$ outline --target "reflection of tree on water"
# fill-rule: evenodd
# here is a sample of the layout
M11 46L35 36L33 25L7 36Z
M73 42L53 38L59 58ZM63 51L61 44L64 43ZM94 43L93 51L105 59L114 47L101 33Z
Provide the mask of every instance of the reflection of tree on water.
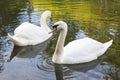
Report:
M105 78L109 78L109 77L114 80L120 80L120 69L115 67L116 66L111 65L107 63L105 63L101 65L102 73L106 75Z
M29 22L31 22L31 14L33 10L33 9L32 5L30 1L25 2L27 3L27 7L26 5L28 17Z
M0 52L0 74L4 69L4 61L3 56Z
M27 4L30 2L27 0L22 1L24 0L20 1L22 0L10 0L12 1L6 0L0 0L0 35L5 36L3 35L7 35L8 32L13 32L13 30L17 27L15 26L19 25L20 21L24 22L23 21L22 19L25 18L25 17L20 18L21 14L21 11L22 13L24 9L25 10L26 5L27 6L26 11L28 11L28 16L32 16L30 14L32 10L31 9L29 6L31 6L31 4ZM23 15L25 14L22 14L22 16Z

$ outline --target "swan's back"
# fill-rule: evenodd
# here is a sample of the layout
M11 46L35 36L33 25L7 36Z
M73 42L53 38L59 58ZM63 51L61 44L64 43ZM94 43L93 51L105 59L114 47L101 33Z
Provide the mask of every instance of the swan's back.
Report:
M34 45L42 42L46 40L51 37L52 34L49 34L47 33L51 31L47 31L48 29L47 30L42 27L37 26L28 22L25 22L23 23L15 29L14 33L15 35L14 36L10 36L9 34L9 38L10 37L12 41L15 41L13 42L17 45L23 46L28 45Z
M97 41L93 39L89 38L82 38L84 39L75 40L71 42L67 45L64 47L64 53L62 57L62 61L60 62L66 63L64 62L69 63L70 61L70 64L75 63L82 63L91 61L97 59L97 57L102 55L107 49L109 47L106 48L104 44ZM112 43L111 41L110 43Z
M42 28L30 23L26 22L22 24L17 28L15 29L14 33L20 36L22 35L23 36L27 37L29 39L36 39L42 37L43 36L44 38L45 34L47 35L49 34L45 31L46 30ZM35 38L33 38L33 37L34 37ZM42 39L43 38L41 38L41 39Z

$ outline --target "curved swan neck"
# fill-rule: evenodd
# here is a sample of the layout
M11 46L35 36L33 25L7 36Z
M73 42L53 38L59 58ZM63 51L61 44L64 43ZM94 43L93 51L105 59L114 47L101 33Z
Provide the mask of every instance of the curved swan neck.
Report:
M41 16L40 22L41 26L41 27L45 27L48 28L47 25L47 21L48 15L47 15L43 13Z
M63 25L63 28L60 32L59 36L56 47L55 52L55 53L53 54L58 55L62 54L64 48L64 44L67 33L67 25Z

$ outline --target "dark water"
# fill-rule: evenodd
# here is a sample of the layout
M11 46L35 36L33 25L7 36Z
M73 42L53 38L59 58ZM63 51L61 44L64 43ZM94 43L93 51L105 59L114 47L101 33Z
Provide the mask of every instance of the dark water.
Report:
M64 0L0 0L0 80L57 80L91 80L120 80L120 1L118 0ZM44 10L48 10L52 11L52 16L54 21L52 23L48 21L48 24L51 25L55 22L61 20L66 21L69 27L67 38L66 40L66 44L71 41L77 39L85 37L90 37L97 40L101 42L105 42L112 39L114 40L113 44L107 51L104 55L100 57L96 60L88 63L71 65L63 65L53 64L51 60L55 47L57 39L58 33L55 33L52 38L45 42L44 43L33 46L21 47L16 47L9 39L7 35L7 33L13 33L14 29L23 22L28 21L34 24L39 25L40 16L43 11L46 11ZM7 62L7 60L10 56L11 54L11 62Z

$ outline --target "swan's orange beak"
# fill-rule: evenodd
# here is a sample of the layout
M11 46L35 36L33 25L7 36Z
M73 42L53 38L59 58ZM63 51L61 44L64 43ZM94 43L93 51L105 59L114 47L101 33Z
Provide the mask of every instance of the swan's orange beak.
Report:
M57 30L57 28L54 28L50 30L52 31L48 33L50 34L51 33L52 33Z

